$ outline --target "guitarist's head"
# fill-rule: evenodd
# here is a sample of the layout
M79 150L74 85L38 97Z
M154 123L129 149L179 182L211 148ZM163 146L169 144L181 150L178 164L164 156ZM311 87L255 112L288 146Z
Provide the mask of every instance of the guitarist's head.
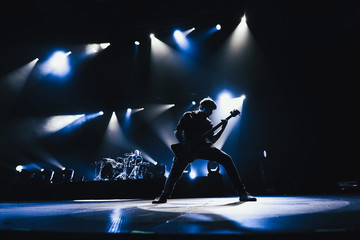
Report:
M209 97L206 97L200 101L199 111L205 114L207 117L211 115L213 110L214 110L218 107L217 106L214 100Z

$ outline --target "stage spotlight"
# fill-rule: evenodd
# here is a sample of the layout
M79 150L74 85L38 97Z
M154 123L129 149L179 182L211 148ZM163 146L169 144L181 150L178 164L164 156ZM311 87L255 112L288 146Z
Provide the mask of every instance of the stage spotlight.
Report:
M73 181L74 171L75 170L71 169L63 168L61 172L61 180L60 178L61 183L66 183L71 182Z
M210 177L217 176L221 176L220 171L220 166L217 162L209 161L208 160L207 166L208 174L206 174Z
M195 103L197 102L193 101L186 107L185 111L189 111L197 104Z
M134 44L138 46L139 44L140 46L140 42L139 41L135 41Z
M51 74L60 77L62 77L69 73L70 69L69 60L68 62L68 57L71 53L71 51L66 52L66 53L62 51L55 51L51 56L46 62L42 65L41 70L43 74Z
M196 178L197 175L195 171L191 168L191 164L189 164L185 169L183 172L183 177L185 178L192 179Z
M178 45L179 46L183 49L188 49L189 45L189 43L187 39L186 40L186 36L187 34L182 32L179 30L175 30L173 34L173 36L175 40Z
M241 19L241 22L246 22L246 18L245 13L244 15Z
M156 36L152 33L148 36L150 36L150 38L154 38Z
M173 36L174 34L175 39L178 40L182 40L185 36L180 32L182 31L176 30L175 29Z
M16 169L16 171L20 172L24 169L22 165L18 165L15 169Z
M83 114L78 114L80 115L71 115L53 116L46 119L42 129L42 133L45 134L49 134L54 133L68 126L86 115Z
M228 91L224 90L221 94L220 92L219 98L218 102L219 101L224 104L230 103L228 102L231 101L232 97L232 96Z
M103 43L97 44L99 43L94 43L92 44L87 44L85 48L85 51L87 55L94 54L100 52L100 51L105 49L106 48L111 44L109 43Z
M40 171L36 172L32 180L32 183L37 184L51 184L53 179L54 171L49 169L41 169Z
M100 47L98 44L87 44L85 50L86 54L93 54L98 52Z
M100 48L104 50L105 49L109 46L110 46L110 43L100 43L99 46L100 44Z
M100 116L101 116L105 113L103 111L99 111L99 112L88 114L86 114L82 122L78 122L79 124L85 121L88 121ZM74 123L77 123L77 121L74 121Z
M130 108L128 108L126 112L126 118L129 118L132 112L132 109Z
M220 30L221 29L221 25L219 24L217 24L216 27L217 30Z
M267 153L266 150L263 150L263 155L265 159L267 157Z

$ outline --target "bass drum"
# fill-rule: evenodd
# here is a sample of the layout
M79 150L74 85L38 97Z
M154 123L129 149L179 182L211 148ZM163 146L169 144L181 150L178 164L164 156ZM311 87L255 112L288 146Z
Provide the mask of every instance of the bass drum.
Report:
M114 177L114 173L115 175L114 169L111 163L106 163L101 170L100 175L101 179L106 180L112 180Z

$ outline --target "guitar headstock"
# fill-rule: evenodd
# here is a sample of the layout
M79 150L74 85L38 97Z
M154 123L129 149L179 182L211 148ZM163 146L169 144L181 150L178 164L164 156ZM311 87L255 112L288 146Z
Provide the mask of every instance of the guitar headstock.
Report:
M238 115L240 115L240 111L236 109L235 109L229 113L232 115L230 116L234 117Z

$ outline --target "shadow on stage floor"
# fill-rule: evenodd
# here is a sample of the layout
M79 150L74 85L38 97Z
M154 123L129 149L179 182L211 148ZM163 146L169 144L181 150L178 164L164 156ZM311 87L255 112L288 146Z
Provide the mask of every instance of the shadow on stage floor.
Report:
M166 179L164 178L137 179L106 181L87 181L79 182L57 183L15 184L10 187L7 193L1 200L10 201L45 200L61 200L84 199L108 199L131 198L155 198L161 191L164 185ZM235 194L231 186L225 184L222 178L210 177L198 177L195 179L190 179L184 178L180 179L172 195L174 197L205 197L228 196Z

